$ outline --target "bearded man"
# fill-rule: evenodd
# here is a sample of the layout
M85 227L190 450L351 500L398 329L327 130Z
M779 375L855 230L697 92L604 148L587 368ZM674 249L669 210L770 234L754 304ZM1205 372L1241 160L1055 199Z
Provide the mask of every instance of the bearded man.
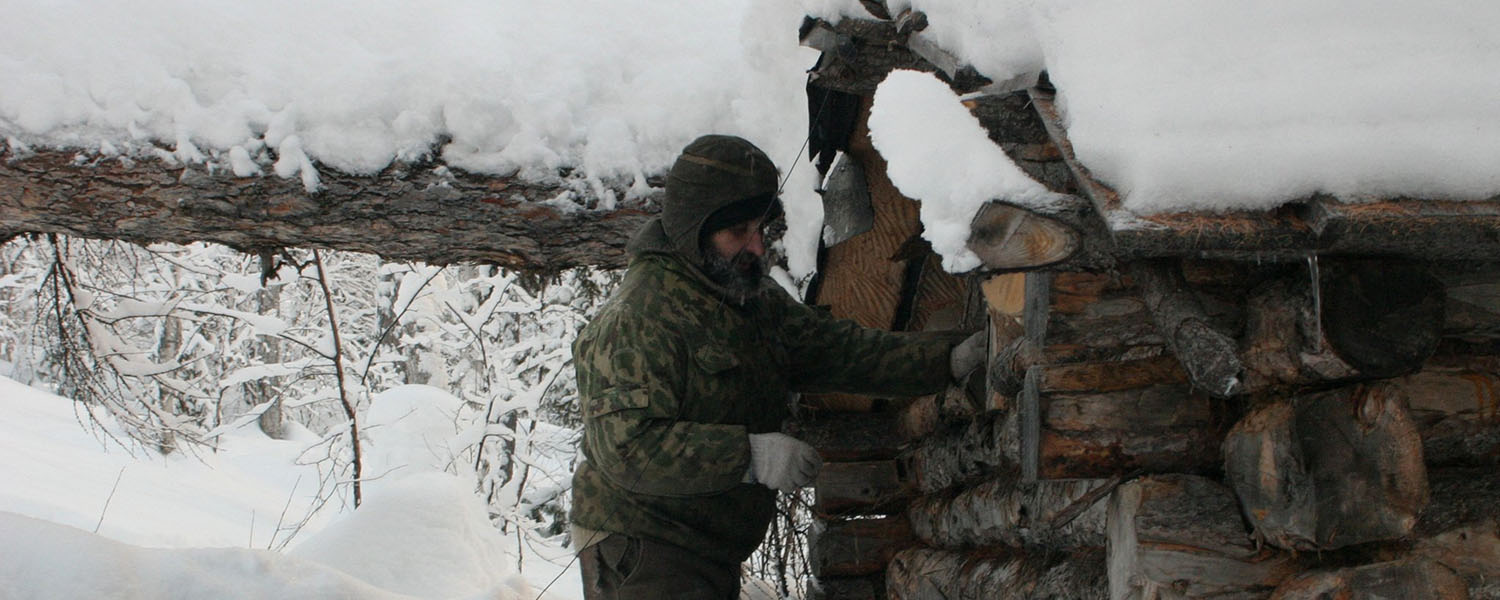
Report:
M774 514L775 493L809 486L822 463L815 449L780 432L793 392L841 392L907 396L937 392L953 378L979 366L984 346L978 334L954 349L958 335L891 332L864 328L798 302L766 275L764 227L780 214L777 167L758 147L736 136L708 135L689 143L669 171L662 213L634 236L628 248L632 260L618 289L573 345L584 425L583 456L573 478L572 536L579 553L586 599L738 598L740 564L757 548Z

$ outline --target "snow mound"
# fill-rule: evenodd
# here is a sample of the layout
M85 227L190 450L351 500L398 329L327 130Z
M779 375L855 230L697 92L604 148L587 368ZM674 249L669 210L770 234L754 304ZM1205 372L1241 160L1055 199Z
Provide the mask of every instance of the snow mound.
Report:
M110 598L120 600L194 600L206 598L281 598L291 600L337 598L369 600L392 600L410 597L387 591L325 566L263 550L237 548L151 549L129 545L78 529L7 512L0 515L0 595L12 600L50 600L64 598Z
M403 475L434 471L444 471L453 465L455 457L461 449L455 439L459 432L460 412L464 407L464 401L442 389L430 386L413 384L395 387L375 394L361 421L361 432L366 441L362 447L365 472L375 479L372 484L379 486L379 478L387 474Z
M328 566L383 589L428 598L484 597L505 600L512 598L531 600L534 595L519 576L509 574L500 533L489 522L485 508L468 483L444 473L428 472L405 477L373 490L357 510L295 546L288 555Z

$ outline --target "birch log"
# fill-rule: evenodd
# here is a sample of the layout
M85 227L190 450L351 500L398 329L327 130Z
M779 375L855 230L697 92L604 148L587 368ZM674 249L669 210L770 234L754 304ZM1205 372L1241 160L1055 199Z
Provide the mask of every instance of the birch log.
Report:
M891 600L1101 600L1108 597L1102 557L1096 549L1055 555L1042 553L978 552L970 554L924 548L912 548L896 555L887 572L887 589Z
M1052 550L1105 545L1104 528L1105 502L1091 493L1108 485L1107 480L1040 481L1033 484L1021 484L1008 477L989 481L953 494L930 495L915 500L906 512L917 537L930 546L948 548L991 546L1044 546ZM1065 514L1076 507L1076 515Z

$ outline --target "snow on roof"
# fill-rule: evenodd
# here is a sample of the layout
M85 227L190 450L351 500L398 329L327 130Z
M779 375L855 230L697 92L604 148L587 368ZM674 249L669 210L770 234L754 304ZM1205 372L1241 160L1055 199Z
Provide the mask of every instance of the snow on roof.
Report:
M869 120L872 141L888 163L888 175L903 195L920 200L920 217L924 226L922 235L942 258L945 271L962 272L980 267L980 258L966 247L974 215L990 199L1004 199L1017 205L1040 207L1053 202L1057 196L1026 175L988 136L985 130L947 85L926 72L900 70L892 72L877 89Z
M1459 200L1486 199L1500 194L1500 54L1500 4L1483 0L1439 0L1421 3L1338 0L1183 2L1164 0L1083 0L1061 3L967 0L896 0L888 3L895 12L907 7L927 13L929 26L921 35L963 59L994 81L1045 68L1057 90L1077 158L1123 197L1124 206L1138 213L1267 209L1320 192L1340 197L1416 197Z

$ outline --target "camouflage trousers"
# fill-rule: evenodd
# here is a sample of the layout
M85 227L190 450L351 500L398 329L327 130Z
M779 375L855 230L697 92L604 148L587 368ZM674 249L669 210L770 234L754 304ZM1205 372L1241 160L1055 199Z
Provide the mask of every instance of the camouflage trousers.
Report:
M584 599L592 600L739 600L740 568L708 560L696 553L668 544L613 533L603 540L580 551L579 558L583 581Z

